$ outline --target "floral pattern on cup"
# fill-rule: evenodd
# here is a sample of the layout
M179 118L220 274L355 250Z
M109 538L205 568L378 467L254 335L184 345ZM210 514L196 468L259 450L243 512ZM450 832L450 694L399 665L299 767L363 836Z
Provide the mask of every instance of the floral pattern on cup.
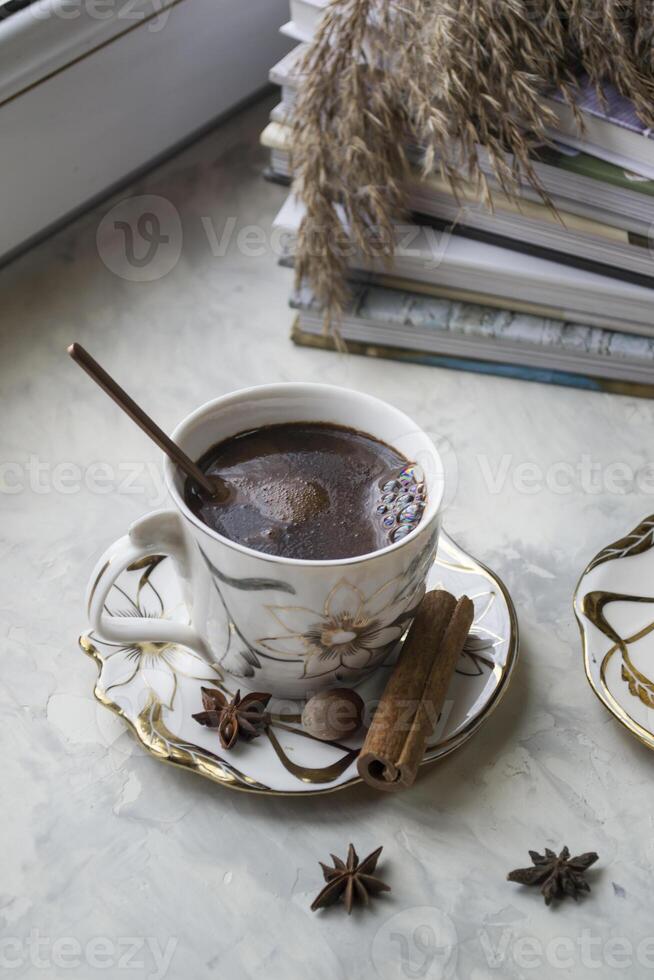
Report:
M416 587L408 594L402 590L404 575L386 583L368 597L357 587L344 578L338 581L329 593L321 611L293 605L268 605L267 608L283 631L260 639L256 643L271 653L293 658L303 657L305 661L304 677L314 677L333 670L336 664L352 670L364 670L380 660L401 637L424 593L424 586Z
M230 589L239 592L279 591L296 596L296 589L283 579L229 577L212 562L204 551L200 551L211 574L214 587L231 625L227 638L227 647L217 659L221 666L233 675L251 678L262 667L261 658L268 660L303 661L303 678L318 678L341 667L355 674L365 674L368 669L383 661L403 634L424 594L427 571L434 559L439 532L435 529L403 573L386 582L367 598L361 589L345 577L339 579L326 596L321 611L298 604L264 604L263 608L274 618L278 628L277 632L248 641L237 625L231 610ZM232 640L238 640L238 645L232 648Z

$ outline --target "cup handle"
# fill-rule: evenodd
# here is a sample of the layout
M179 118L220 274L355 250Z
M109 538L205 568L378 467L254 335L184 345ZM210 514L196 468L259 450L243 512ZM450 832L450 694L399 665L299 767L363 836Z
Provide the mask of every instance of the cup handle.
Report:
M143 642L163 642L185 645L205 657L209 656L206 645L195 629L190 625L177 622L144 617L112 617L105 614L104 609L109 592L119 576L135 562L148 556L162 554L172 557L184 571L188 571L188 554L179 518L175 512L162 510L143 517L132 524L127 534L112 544L99 560L92 574L87 590L87 609L91 626L100 639L128 644Z

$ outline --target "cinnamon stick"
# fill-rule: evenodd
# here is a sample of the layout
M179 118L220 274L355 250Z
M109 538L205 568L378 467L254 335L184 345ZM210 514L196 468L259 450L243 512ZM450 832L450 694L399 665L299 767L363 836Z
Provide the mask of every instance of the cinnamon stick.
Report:
M396 665L387 682L358 759L358 774L372 787L386 791L394 791L412 786L425 750L427 739L434 729L443 706L451 678L474 618L474 605L466 595L458 600L445 590L436 590L426 594L419 608Z

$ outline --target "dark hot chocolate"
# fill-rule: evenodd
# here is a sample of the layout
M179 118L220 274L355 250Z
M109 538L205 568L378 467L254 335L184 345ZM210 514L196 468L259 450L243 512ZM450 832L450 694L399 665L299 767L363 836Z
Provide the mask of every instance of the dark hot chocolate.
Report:
M204 473L220 475L231 487L230 497L222 503L211 499L191 479L187 480L185 494L187 505L209 527L233 541L267 554L307 560L338 559L371 553L407 535L419 521L424 507L424 486L419 480L417 468L391 447L360 431L326 423L299 422L266 426L234 436L214 446L198 462Z

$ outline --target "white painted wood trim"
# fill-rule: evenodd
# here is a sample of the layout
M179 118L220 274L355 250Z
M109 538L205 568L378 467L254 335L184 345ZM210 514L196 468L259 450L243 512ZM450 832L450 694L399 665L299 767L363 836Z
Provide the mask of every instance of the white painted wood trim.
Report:
M286 53L290 44L278 32L287 10L286 0L183 0L168 10L164 27L154 31L146 23L121 35L0 105L0 138L3 178L0 188L0 259L4 258L96 198L265 86L270 65Z
M73 62L94 48L149 20L151 30L163 29L167 20L168 10L176 0L38 0L33 4L0 22L0 104L54 72Z

